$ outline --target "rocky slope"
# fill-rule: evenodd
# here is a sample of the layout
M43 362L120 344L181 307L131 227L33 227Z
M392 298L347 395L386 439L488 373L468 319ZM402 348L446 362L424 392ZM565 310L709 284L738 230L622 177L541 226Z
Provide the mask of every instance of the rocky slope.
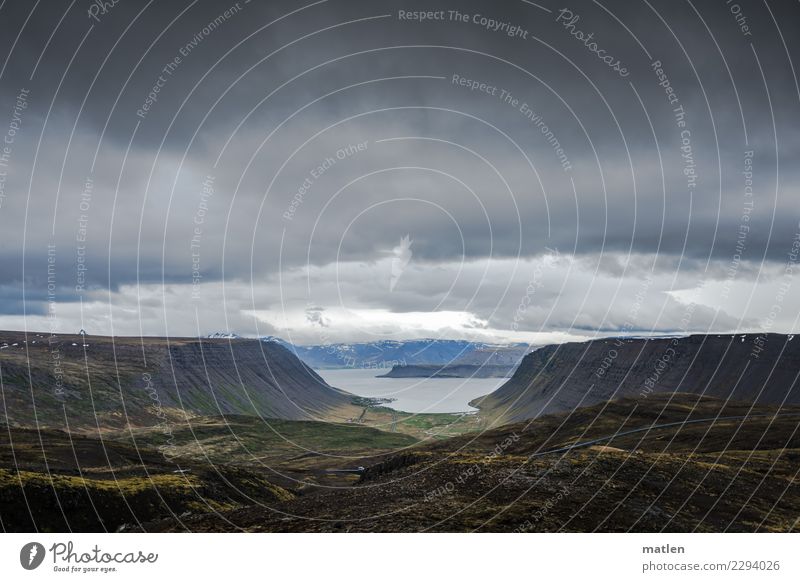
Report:
M738 334L734 335L696 335L678 338L644 339L602 339L588 342L546 346L526 356L511 379L496 391L471 403L498 423L536 417L542 414L565 411L621 397L646 398L654 392L684 392L766 404L800 403L800 389L797 382L800 371L800 340L781 334Z
M195 415L245 414L284 419L344 419L360 413L360 409L351 405L352 395L330 386L287 349L277 344L243 339L140 338L55 335L0 331L0 369L3 398L0 402L0 418L14 425L43 425L61 428L122 427L128 423L138 426L154 426Z

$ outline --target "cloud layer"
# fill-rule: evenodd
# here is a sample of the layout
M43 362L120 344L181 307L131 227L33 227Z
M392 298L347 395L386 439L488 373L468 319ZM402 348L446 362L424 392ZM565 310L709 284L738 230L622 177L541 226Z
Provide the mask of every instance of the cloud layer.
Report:
M0 327L78 329L84 322L105 333L191 334L230 329L243 333L279 333L315 344L323 328L329 340L440 335L545 341L596 334L753 329L795 331L798 308L783 289L795 285L797 223L800 93L792 61L797 55L797 6L746 6L747 32L726 6L578 2L565 13L550 3L425 3L443 17L423 22L399 14L421 8L380 2L329 2L310 4L189 2L145 7L123 2L92 19L83 7L33 8L20 1L0 7L1 52L7 57L0 73L0 132L6 137L0 195ZM618 58L629 74L621 77L599 55ZM413 242L401 258L397 250L404 237Z

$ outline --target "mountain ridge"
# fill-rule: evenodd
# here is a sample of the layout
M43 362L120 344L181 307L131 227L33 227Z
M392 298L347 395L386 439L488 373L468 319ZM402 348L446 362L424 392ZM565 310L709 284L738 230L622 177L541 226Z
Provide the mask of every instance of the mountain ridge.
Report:
M397 365L436 365L459 364L516 364L530 349L528 344L521 343L511 344L495 344L465 340L435 339L391 340L380 340L372 342L337 343L317 345L295 345L273 336L269 336L261 340L280 343L290 349L301 359L314 369L352 368L389 369Z
M329 385L289 350L279 344L247 339L152 338L58 335L0 331L0 370L2 374L4 402L0 414L16 425L45 425L60 428L69 423L72 428L100 428L133 425L156 425L196 415L244 414L293 420L344 419L361 410L351 404L353 395Z
M623 397L647 398L652 393L683 392L764 404L800 404L800 390L797 386L797 372L800 368L800 341L793 343L794 336L779 334L711 334L669 338L611 338L546 346L532 352L525 357L510 380L493 393L470 402L484 414L504 423L533 418L543 414L569 411L579 407Z

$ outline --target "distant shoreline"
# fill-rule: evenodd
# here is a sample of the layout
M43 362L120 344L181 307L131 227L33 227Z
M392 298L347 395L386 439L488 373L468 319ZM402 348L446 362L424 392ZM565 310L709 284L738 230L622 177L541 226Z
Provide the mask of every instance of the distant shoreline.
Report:
M516 366L508 365L498 365L456 364L451 365L415 365L395 366L386 374L375 376L379 378L430 378L434 379L441 378L510 378Z

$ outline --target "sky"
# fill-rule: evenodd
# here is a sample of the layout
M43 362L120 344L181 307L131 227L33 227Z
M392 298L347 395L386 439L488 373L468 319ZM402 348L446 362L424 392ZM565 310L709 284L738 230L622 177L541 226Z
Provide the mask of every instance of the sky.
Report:
M543 344L603 336L798 330L798 300L800 94L795 63L800 55L800 7L797 3L656 1L528 2L243 1L97 2L8 0L0 5L0 329L127 335L193 336L228 330L247 336L277 335L301 344L435 337Z

